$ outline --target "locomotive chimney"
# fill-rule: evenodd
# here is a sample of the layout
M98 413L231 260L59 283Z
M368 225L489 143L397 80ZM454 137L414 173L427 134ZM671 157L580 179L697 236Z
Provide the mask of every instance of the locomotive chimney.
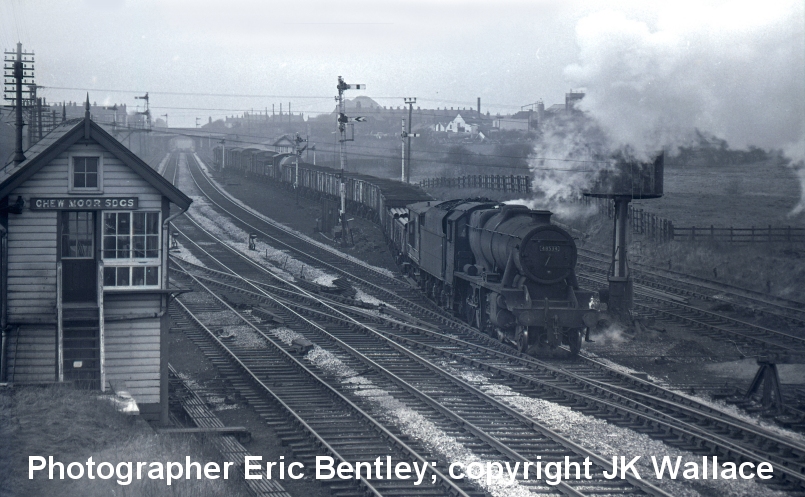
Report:
M552 211L542 210L532 210L530 214L533 220L542 224L550 224L550 220L552 215Z

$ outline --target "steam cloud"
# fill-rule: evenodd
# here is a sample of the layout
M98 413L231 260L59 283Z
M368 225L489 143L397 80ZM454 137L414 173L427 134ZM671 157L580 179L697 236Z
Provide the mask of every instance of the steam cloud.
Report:
M565 75L573 88L584 88L586 95L576 107L586 112L586 123L579 125L561 121L549 125L536 149L536 157L594 158L621 151L645 161L664 148L673 153L677 147L692 144L697 130L725 139L734 150L751 146L782 151L790 158L803 186L803 197L794 212L805 211L805 19L802 2L772 2L726 2L717 5L687 4L683 7L676 5L660 14L654 29L619 12L599 12L582 19L577 25L577 39L580 49L579 62L565 68ZM545 181L545 196L563 197L585 186L582 170L590 171L590 164L567 162L553 163L535 160L533 166L570 169L563 174L546 173L534 168L539 182Z

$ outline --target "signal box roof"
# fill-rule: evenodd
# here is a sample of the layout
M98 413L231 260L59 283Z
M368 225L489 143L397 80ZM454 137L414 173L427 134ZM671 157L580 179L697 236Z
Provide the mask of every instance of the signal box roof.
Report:
M58 126L25 152L26 160L16 165L9 163L0 173L0 198L6 197L16 188L74 144L86 140L96 142L125 164L168 199L182 209L187 209L192 202L190 198L178 189L106 131L87 116L86 118L69 120Z

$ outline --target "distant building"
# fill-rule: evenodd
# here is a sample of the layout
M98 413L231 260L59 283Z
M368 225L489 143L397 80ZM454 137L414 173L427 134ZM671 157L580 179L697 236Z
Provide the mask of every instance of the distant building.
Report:
M506 130L529 131L531 127L531 123L528 117L524 118L511 116L512 117L502 117L496 118L493 122L493 128L497 128L503 131Z
M545 113L546 117L560 115L566 112L566 105L560 104L554 104L547 108L544 113Z
M565 112L569 113L575 110L575 106L578 102L582 100L585 95L585 93L577 91L575 93L571 88L570 92L565 94Z
M446 121L439 121L429 127L434 131L439 131L451 133L476 135L478 134L483 123L480 119L472 118L465 119L459 112L452 120Z
M130 118L125 104L116 104L105 106L100 106L95 103L90 106L90 111L91 119L97 123L106 125L115 124L121 126L127 126ZM79 104L75 102L65 102L67 103L53 104L50 105L50 110L55 111L58 118L64 116L67 120L77 118L83 118L85 113L85 107L83 103Z
M295 149L295 142L290 138L286 135L284 135L281 137L272 144L272 146L276 152L281 153L293 153Z

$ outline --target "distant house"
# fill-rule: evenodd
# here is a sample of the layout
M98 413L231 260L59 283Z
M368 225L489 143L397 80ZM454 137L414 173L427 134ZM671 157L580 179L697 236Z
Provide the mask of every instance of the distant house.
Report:
M467 123L467 121L460 115L462 114L457 114L455 118L447 124L446 132L461 133L472 133L472 125ZM475 132L477 133L477 128Z
M434 131L440 132L444 132L447 131L447 127L449 123L449 121L444 121L446 122L438 122L434 124L432 124L429 128Z
M465 119L461 114L457 114L451 121L445 122L438 122L430 127L435 131L444 131L449 133L477 135L482 124L480 120L476 119Z

